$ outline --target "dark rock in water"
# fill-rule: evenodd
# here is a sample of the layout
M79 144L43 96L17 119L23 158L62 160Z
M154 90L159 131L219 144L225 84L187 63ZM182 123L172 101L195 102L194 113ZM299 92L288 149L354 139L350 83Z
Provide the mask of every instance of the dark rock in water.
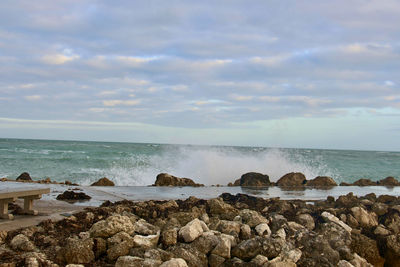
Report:
M363 179L360 179L354 182L353 185L358 186L376 186L377 184L377 183L372 181L369 179L361 178Z
M333 178L325 176L319 176L309 181L308 180L306 184L307 186L318 187L330 187L337 186L337 184L333 179Z
M296 187L303 186L307 183L305 175L301 173L295 173L293 172L291 173L286 174L277 181L277 186L288 187Z
M400 182L393 177L386 177L386 178L381 180L377 182L378 185L387 186L400 186Z
M98 180L98 181L91 184L91 186L115 186L114 182L105 177L102 178Z
M82 192L77 192L79 193L72 191L65 191L65 192L57 196L57 200L77 201L82 200L90 200L91 198L91 197Z
M155 184L152 186L192 186L196 187L205 186L202 184L198 184L196 183L192 180L188 178L182 178L176 177L166 173L161 173L157 175Z
M342 182L338 185L343 186L352 186L352 184L344 182Z
M250 173L243 174L240 179L239 182L240 186L257 187L262 187L269 186L270 184L269 176L260 173L254 172L248 172ZM237 183L235 180L235 184Z
M24 172L18 176L16 180L19 181L32 181L32 179L29 174L30 173Z

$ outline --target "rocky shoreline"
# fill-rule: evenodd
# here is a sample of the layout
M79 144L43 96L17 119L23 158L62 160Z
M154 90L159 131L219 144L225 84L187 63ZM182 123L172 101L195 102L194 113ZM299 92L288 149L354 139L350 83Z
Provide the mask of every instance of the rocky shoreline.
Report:
M278 198L264 199L241 194L235 195L226 193L217 198L206 200L191 197L185 200L130 202L132 201L106 202L96 208L89 208L58 222L44 221L38 225L7 232L0 230L0 266L63 266L77 264L88 266L339 266L400 266L400 197L383 195L376 197L373 193L360 198L350 194L335 199L331 196L322 201L282 200Z

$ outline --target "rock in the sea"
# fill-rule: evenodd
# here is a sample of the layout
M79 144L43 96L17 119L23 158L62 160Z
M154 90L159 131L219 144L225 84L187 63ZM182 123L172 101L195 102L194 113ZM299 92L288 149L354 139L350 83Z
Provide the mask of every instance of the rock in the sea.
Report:
M358 186L376 186L377 184L377 183L372 181L369 179L361 178L363 179L360 179L354 182L353 185Z
M125 232L131 235L134 232L135 228L131 221L129 217L125 216L117 215L116 215L108 217L106 220L103 220L99 221L93 225L89 231L89 232L92 237L98 237L107 238L112 236L119 232Z
M23 251L34 251L35 249L35 245L30 241L28 237L23 234L18 234L12 239L10 244L13 249Z
M66 242L66 245L64 249L64 255L65 261L68 263L85 264L92 262L95 258L94 252L93 251L93 247L94 243L92 238L88 238L83 240L79 239L72 238L68 238Z
M56 199L58 200L73 201L86 200L90 200L91 198L90 196L82 192L76 192L68 190L64 192L63 193L58 195Z
M31 178L29 173L25 172L22 173L18 176L16 180L19 181L32 181L32 178Z
M196 218L187 224L179 230L179 237L183 239L184 241L188 243L193 241L197 238L205 231L209 231L209 230L206 224L202 221Z
M306 185L308 186L315 187L328 187L337 186L337 184L333 179L333 178L326 176L319 176L311 180L307 181Z
M250 173L243 174L240 179L240 186L247 187L263 187L268 186L271 184L268 175L260 174L262 173L252 172L248 172Z
M301 173L297 173L294 172L286 174L277 181L277 185L283 187L300 187L305 185L306 183L306 177Z
M381 180L377 182L378 185L387 186L400 186L400 182L393 177L386 177L386 178Z
M203 184L199 184L195 183L192 179L186 178L182 178L176 177L172 175L165 173L161 173L157 175L155 184L152 186L193 186L195 187L204 186Z
M181 258L173 258L169 260L160 265L160 267L186 267L188 266L185 260Z
M105 177L102 178L95 182L90 185L92 186L115 186L114 182Z

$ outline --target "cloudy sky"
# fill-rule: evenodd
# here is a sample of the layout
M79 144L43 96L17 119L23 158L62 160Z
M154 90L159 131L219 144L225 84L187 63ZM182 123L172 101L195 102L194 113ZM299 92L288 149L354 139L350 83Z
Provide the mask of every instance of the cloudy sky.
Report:
M0 137L176 143L355 149L400 150L400 2L396 0L278 1L150 1L41 0L35 1L2 0L0 4Z

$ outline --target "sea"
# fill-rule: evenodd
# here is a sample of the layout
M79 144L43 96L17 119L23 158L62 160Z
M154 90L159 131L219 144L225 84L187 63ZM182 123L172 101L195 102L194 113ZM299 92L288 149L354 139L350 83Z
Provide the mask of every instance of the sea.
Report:
M391 176L400 179L400 152L311 149L255 147L179 145L171 144L131 143L105 142L8 139L0 139L0 178L4 177L14 179L23 172L28 172L33 179L44 179L48 177L52 180L61 182L66 180L83 185L89 185L100 178L106 177L114 181L117 186L145 186L154 184L157 174L165 172L180 177L188 177L199 183L207 185L225 185L236 180L243 174L249 172L258 172L269 175L271 181L276 181L285 174L291 172L302 172L309 180L319 176L331 176L337 183L344 182L350 183L362 178L368 178L375 181Z

